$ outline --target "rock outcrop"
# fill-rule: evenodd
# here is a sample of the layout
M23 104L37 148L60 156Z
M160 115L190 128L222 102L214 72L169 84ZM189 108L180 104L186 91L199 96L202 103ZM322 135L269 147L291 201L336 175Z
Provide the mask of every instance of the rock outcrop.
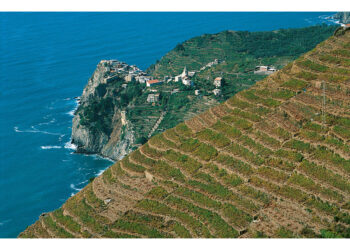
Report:
M339 13L335 14L334 18L339 20L341 23L346 24L350 23L350 12L337 12Z
M106 83L106 80L110 72L110 66L108 61L103 60L98 64L96 69L83 91L78 108L73 119L72 130L72 143L76 145L78 153L97 154L116 160L120 159L124 155L128 153L129 147L133 142L134 139L131 126L124 116L123 124L121 118L121 111L114 102L114 95L117 87ZM102 118L110 117L108 124L102 124L103 128L98 125L98 121L92 121L85 122L87 110L103 100L110 103L105 103L110 109L108 113L104 112L108 110L96 110L104 114L107 116ZM123 140L119 140L121 136L123 136ZM104 108L104 106L99 106L100 108ZM92 111L96 111L93 107Z

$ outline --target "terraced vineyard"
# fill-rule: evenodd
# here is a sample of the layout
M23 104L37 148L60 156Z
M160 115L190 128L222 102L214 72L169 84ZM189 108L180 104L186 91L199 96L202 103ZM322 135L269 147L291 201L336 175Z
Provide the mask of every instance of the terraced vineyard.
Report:
M223 103L175 127L153 137L143 146L112 166L80 192L71 198L59 209L43 216L23 232L19 237L105 237L122 238L221 237L226 238L243 237L350 237L350 89L350 32L341 30L335 35L281 70L258 83L248 90L242 91Z

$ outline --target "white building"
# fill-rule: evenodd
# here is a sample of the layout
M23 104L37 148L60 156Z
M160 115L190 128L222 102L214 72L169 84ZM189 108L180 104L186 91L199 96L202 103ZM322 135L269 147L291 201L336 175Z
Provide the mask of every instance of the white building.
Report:
M221 94L221 90L216 88L216 89L213 90L213 94L216 95L216 96Z
M189 71L188 74L188 76L192 77L197 73L194 71Z
M147 98L147 102L151 103L158 102L159 100L159 95L161 94L157 93L155 94L149 94Z
M181 78L181 75L178 75L177 77L176 75L174 81L177 82L179 82Z
M195 90L195 94L197 97L200 93L200 90Z
M192 84L191 78L190 80L188 77L184 77L186 78L182 78L182 83L187 86L191 86Z
M254 74L267 75L269 75L277 71L275 67L265 66L256 66L254 72Z
M213 84L214 84L216 88L217 88L221 87L222 83L222 77L216 77Z

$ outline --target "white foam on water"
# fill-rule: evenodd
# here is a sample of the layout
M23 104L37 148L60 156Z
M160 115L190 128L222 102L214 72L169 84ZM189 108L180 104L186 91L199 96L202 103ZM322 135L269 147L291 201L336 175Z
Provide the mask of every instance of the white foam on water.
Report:
M0 221L0 227L11 221L11 219L6 219L8 220Z
M63 147L61 146L41 146L41 149L45 149L43 150L48 149L59 149Z
M59 141L60 143L65 135L61 135L59 138Z
M54 118L50 120L51 121L39 123L37 126L48 125L53 123L57 120Z
M108 168L104 169L103 169L99 171L96 175L96 177L102 175L100 174L104 174L102 173Z
M74 117L74 113L76 109L76 108L66 113L67 114L73 117Z
M76 150L77 148L78 147L74 144L70 142L72 141L68 141L67 143L66 141L64 148L72 150Z
M70 111L66 113L68 115L74 117L74 114L77 109L79 105L79 101L77 100L75 100L75 105L74 109L73 109Z
M70 184L70 188L74 190L79 192L79 191L83 189L81 188L77 188L74 184Z
M77 185L81 185L87 183L88 181L89 180L84 180L86 181L83 181L77 184Z
M97 160L101 160L101 159L110 161L111 163L115 163L115 161L107 157L104 157L100 155L95 154L91 156L94 158L92 159Z
M17 127L19 126L15 126L14 129L15 132L20 133L39 133L53 135L60 136L64 134L55 133L41 130L36 129L34 126L31 126L32 129L22 130L21 130Z

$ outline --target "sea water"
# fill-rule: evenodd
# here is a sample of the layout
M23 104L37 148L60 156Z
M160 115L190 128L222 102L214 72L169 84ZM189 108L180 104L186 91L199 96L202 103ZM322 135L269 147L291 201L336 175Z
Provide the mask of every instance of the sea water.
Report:
M330 24L334 21L326 18L335 13L243 13L0 13L0 237L15 237L29 225L35 222L41 213L51 211L61 206L66 200L84 187L90 178L100 174L113 163L99 157L74 154L74 145L70 145L71 125L72 119L77 103L74 97L79 96L100 59L118 59L145 69L178 44L192 37L206 33L215 33L225 30L239 30L258 31L273 30L281 28L302 27L325 22Z

